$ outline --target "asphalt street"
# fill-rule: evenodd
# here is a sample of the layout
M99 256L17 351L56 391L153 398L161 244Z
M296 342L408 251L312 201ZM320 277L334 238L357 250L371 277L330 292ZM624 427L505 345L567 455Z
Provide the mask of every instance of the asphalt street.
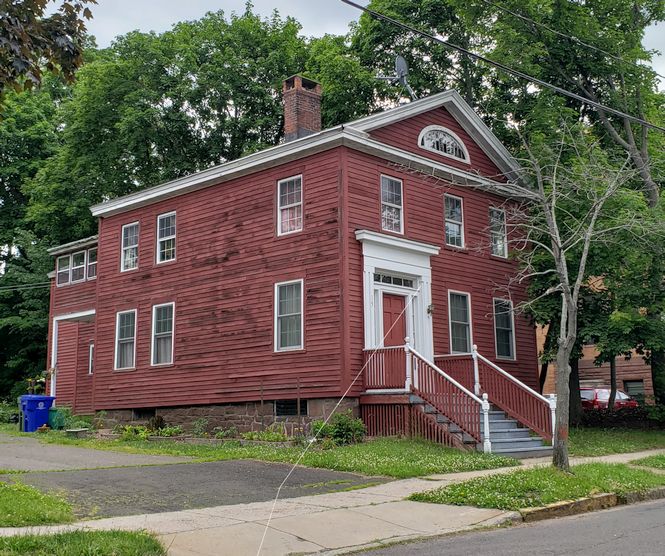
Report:
M665 552L665 501L659 500L592 513L496 530L454 535L431 540L403 544L369 552L373 556L464 556L482 554L494 556L539 556L562 555L611 556L618 555L663 556Z

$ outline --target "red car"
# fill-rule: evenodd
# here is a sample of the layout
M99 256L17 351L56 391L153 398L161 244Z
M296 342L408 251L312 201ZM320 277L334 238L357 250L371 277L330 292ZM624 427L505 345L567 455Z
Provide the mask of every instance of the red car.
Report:
M582 405L583 409L603 409L607 408L610 395L610 388L581 388L580 391ZM638 402L620 390L616 390L614 409L633 408L638 407Z

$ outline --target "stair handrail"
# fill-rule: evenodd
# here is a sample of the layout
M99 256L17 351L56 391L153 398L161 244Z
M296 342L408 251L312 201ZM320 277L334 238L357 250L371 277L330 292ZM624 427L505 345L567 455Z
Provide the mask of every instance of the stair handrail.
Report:
M483 423L484 427L483 434L483 451L486 453L491 453L491 445L489 419L490 404L487 393L482 394L482 399L469 390L438 367L434 362L430 361L416 350L409 344L408 336L405 340L405 344L404 348L407 354L410 352L431 367L435 371L452 384L480 405L483 415ZM417 377L414 375L412 384L417 384ZM410 369L411 373L414 370Z
M555 395L548 398L537 392L503 369L479 353L477 349L477 345L473 345L472 352L472 356L481 360L490 367L504 376L524 390L545 403L549 406L551 412L552 426L552 434L553 440L555 435L555 418L557 402ZM476 376L476 383L478 383L478 378L477 365L474 365L476 368L475 372Z

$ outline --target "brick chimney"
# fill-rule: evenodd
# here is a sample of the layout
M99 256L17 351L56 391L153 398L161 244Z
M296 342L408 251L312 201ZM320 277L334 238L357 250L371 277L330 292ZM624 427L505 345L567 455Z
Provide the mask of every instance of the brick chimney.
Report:
M283 84L284 126L284 134L286 143L321 131L321 85L315 81L298 75L294 75L286 79Z

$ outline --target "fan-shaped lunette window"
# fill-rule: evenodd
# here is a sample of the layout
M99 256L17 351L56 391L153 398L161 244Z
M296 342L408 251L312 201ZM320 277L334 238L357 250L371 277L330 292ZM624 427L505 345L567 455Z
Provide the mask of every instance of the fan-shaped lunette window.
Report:
M418 144L422 148L469 163L469 154L464 144L456 134L446 128L438 126L427 126L420 134Z

